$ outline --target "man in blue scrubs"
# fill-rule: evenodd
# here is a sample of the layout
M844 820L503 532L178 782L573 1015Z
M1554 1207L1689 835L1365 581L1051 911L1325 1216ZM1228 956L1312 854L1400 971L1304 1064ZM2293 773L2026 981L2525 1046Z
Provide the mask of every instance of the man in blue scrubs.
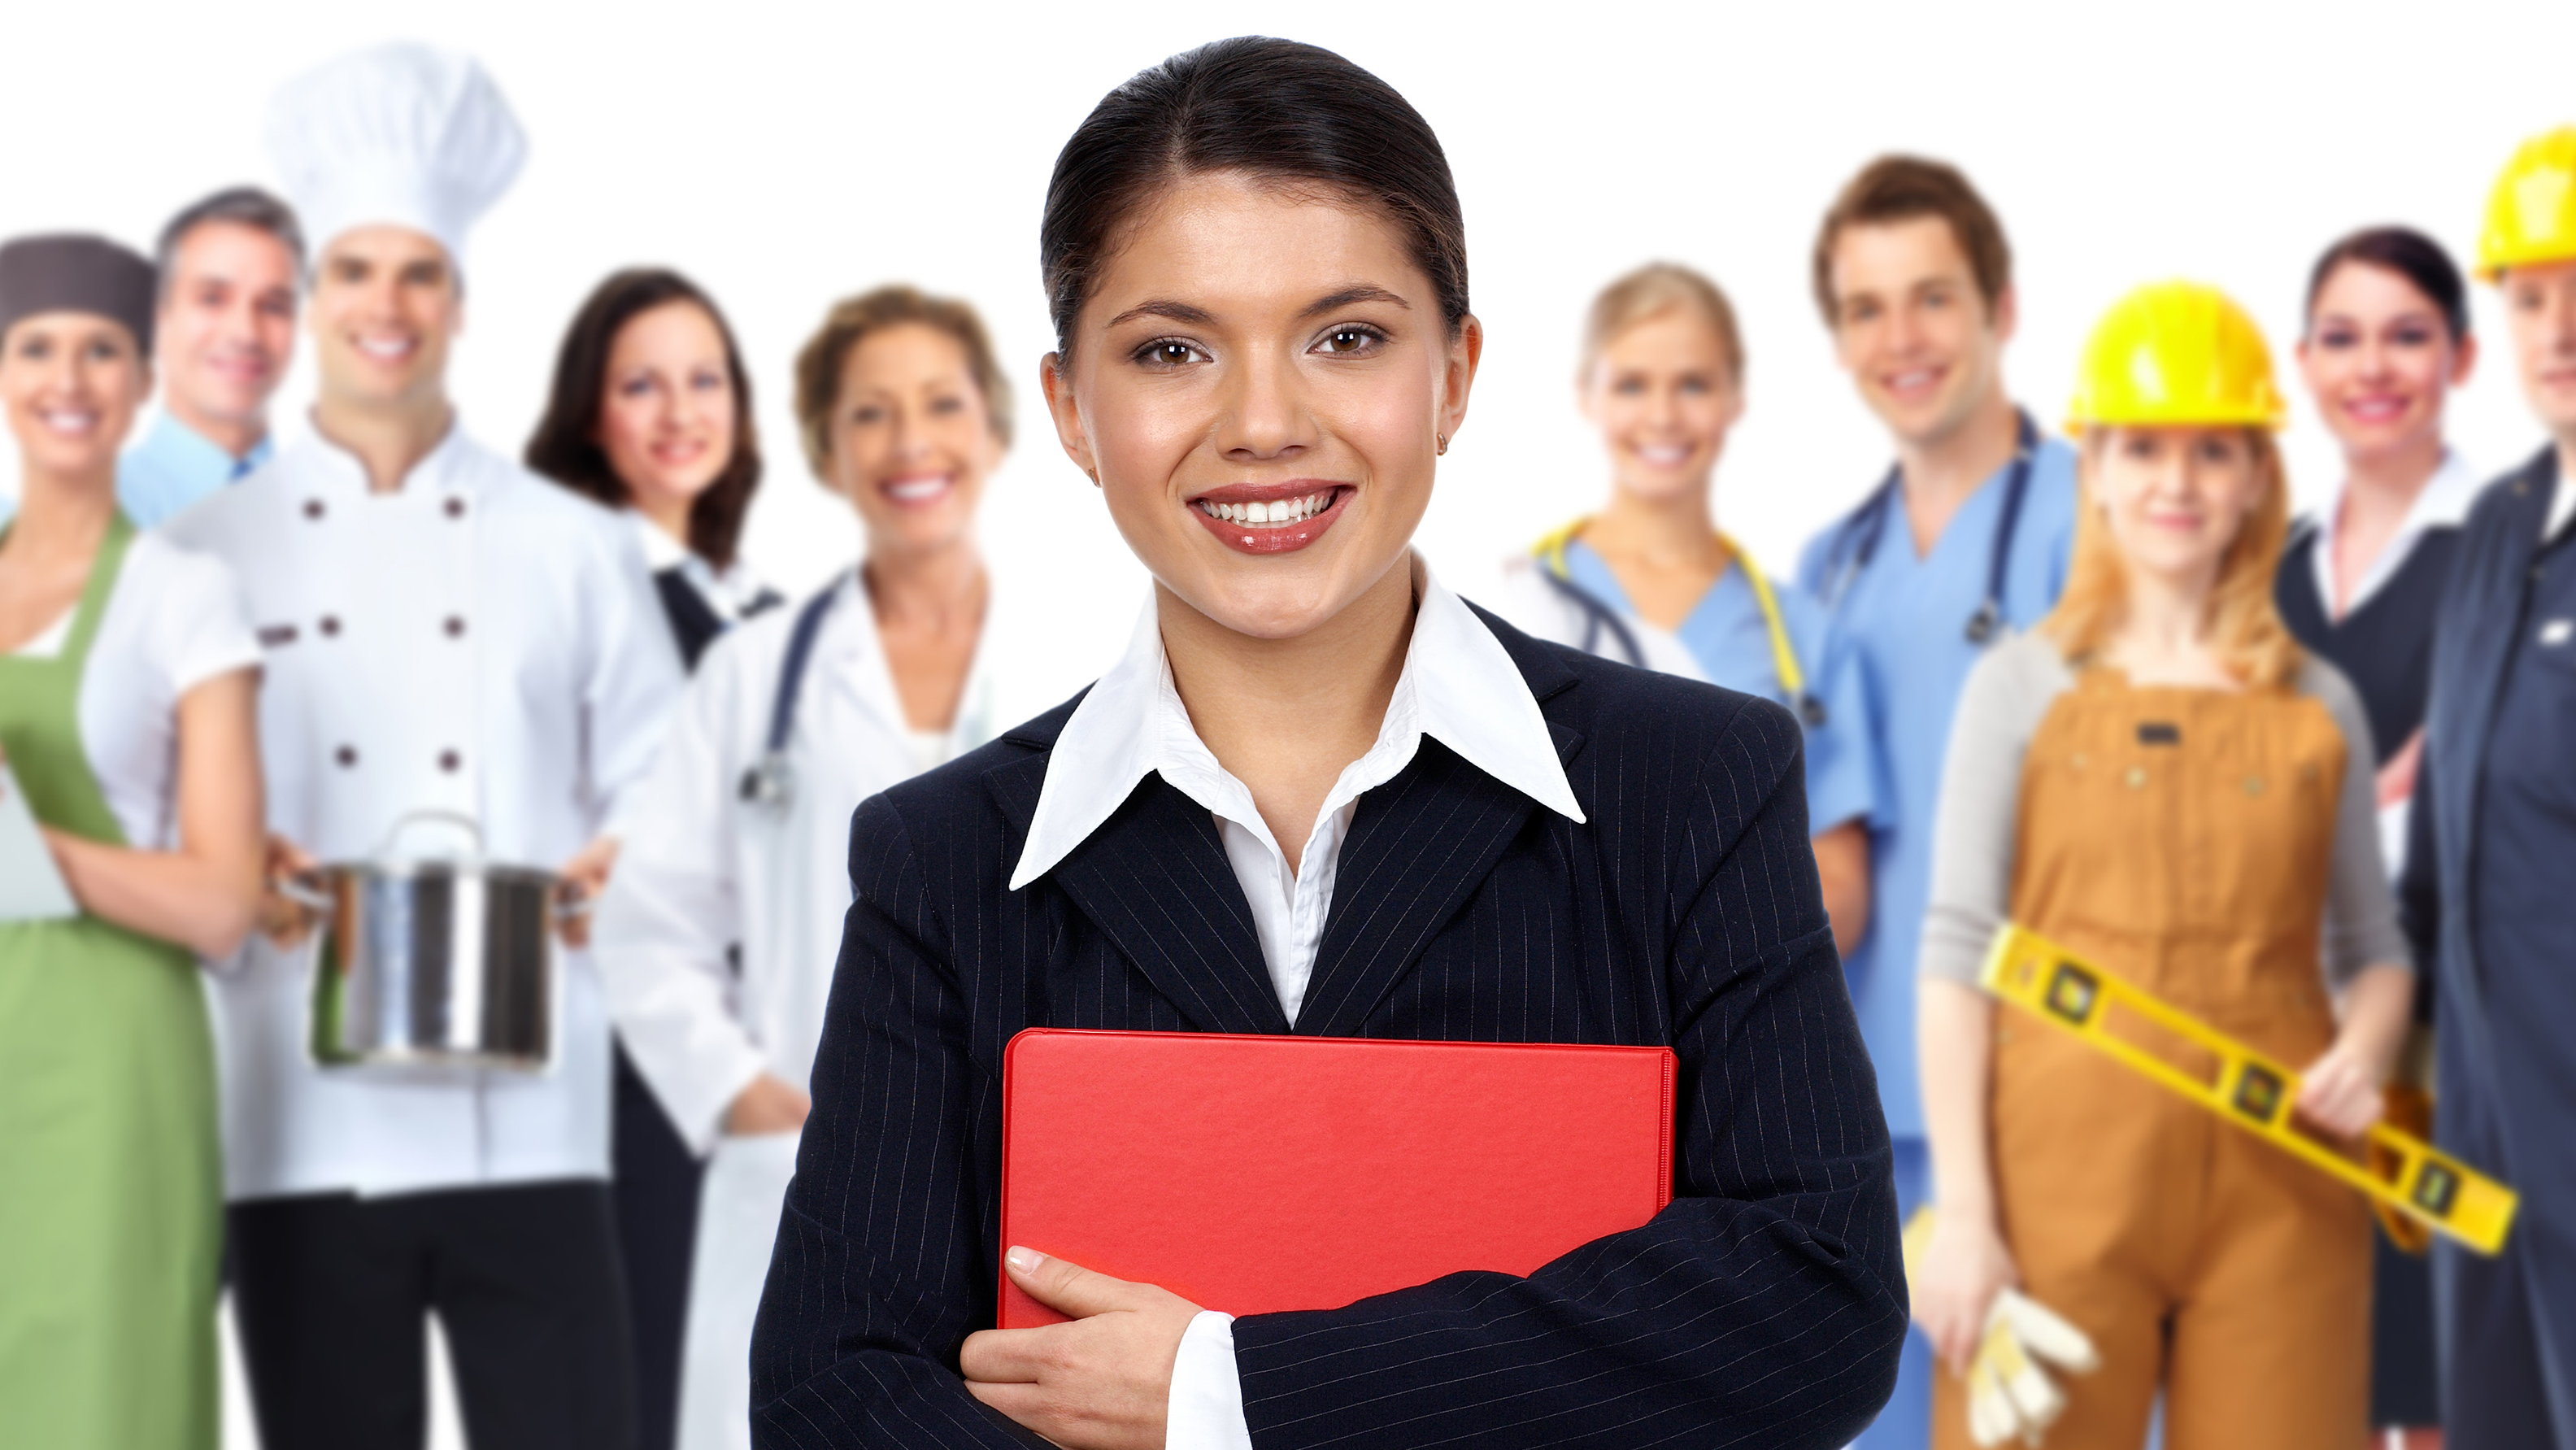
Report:
M2576 1164L2567 1126L2576 1119L2576 971L2570 971L2576 925L2576 603L2576 126L2528 141L2499 178L2480 245L2479 275L2498 284L2522 386L2551 443L2483 493L2464 522L2436 617L2425 742L2400 896L2408 928L2437 988L2437 1138L2443 1148L2520 1190L2520 1211L2501 1253L2489 1258L2437 1241L2434 1274L2445 1430L2451 1450L2576 1450Z
M157 250L160 296L156 320L155 368L161 390L159 417L120 462L117 492L122 509L140 527L152 527L257 468L271 453L267 407L292 358L304 247L295 217L285 203L252 187L217 192L185 209L164 228Z
M1874 907L1871 931L1845 964L1894 1143L1900 1213L1908 1215L1933 1196L1916 1054L1915 979L1918 938L1927 903L1936 799L1955 703L1968 671L1991 642L2042 617L2057 599L2069 563L2076 507L2075 453L2060 441L2042 436L2005 393L2000 361L2016 323L2009 248L1993 212L1957 169L1914 157L1883 157L1856 175L1829 210L1813 250L1813 285L1843 368L1893 436L1897 464L1864 502L1809 543L1797 581L1828 612L1827 671L1856 670L1869 713L1867 735L1882 778L1870 827ZM1895 1396L1859 1444L1874 1450L1913 1450L1928 1443L1932 1358L1918 1334L1908 1339Z

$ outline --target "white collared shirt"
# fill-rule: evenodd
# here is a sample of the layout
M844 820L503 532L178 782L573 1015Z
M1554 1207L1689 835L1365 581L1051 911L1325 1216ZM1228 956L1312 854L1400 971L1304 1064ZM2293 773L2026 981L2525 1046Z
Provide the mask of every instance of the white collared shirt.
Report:
M260 470L162 526L171 540L228 562L264 651L259 725L268 825L327 863L374 860L408 816L430 809L473 819L487 861L553 870L617 823L646 772L683 679L660 604L630 531L611 513L451 431L391 492L376 493L357 458L317 435L286 448ZM420 1077L313 1065L305 1045L316 942L279 950L257 936L213 983L229 1194L233 1199L349 1191L369 1195L608 1175L609 1030L601 988L589 951L562 952L554 1061L544 1073L448 1070ZM456 837L420 829L411 845L445 845Z
M657 575L676 569L719 619L728 624L739 623L765 590L739 558L720 571L641 513L632 507L621 510L632 526L650 571Z
M2338 601L2335 585L2335 546L2348 484L2341 483L2315 520L2316 537L2310 560L2318 597L2329 620L2341 620L2360 608L2403 567L2417 541L2430 529L2461 526L2483 485L2477 473L2456 450L2446 448L2440 465L2418 493L2395 533L2364 571L2349 600Z
M1575 822L1583 821L1542 713L1501 642L1464 604L1417 563L1418 610L1407 655L1374 745L1344 770L1324 801L1294 871L1243 783L1221 765L1196 733L1173 680L1152 597L1145 604L1125 656L1089 691L1055 743L1025 847L1009 885L1016 891L1046 873L1081 844L1124 803L1138 781L1154 772L1214 815L1230 863L1245 891L1266 965L1288 1021L1296 1021L1329 911L1340 849L1361 795L1400 774L1429 734L1483 772Z
M1061 862L1117 810L1146 775L1155 773L1214 815L1228 858L1252 910L1264 961L1288 1021L1298 1017L1330 908L1339 854L1361 795L1400 774L1430 735L1484 773L1574 822L1583 821L1544 717L1509 653L1457 595L1435 581L1417 557L1413 567L1418 606L1406 657L1374 745L1344 769L1320 809L1301 856L1302 870L1292 870L1244 784L1217 761L1194 729L1175 685L1160 631L1156 601L1148 598L1125 656L1086 695L1058 737L1011 889L1021 889ZM1167 1408L1167 1450L1251 1450L1228 1315L1206 1310L1190 1323L1175 1360Z

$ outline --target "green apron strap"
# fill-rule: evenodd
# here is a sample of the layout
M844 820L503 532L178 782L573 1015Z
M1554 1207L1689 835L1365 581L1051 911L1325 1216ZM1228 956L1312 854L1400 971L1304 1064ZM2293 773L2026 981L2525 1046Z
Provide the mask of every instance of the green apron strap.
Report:
M136 530L121 512L114 515L93 559L90 574L60 653L48 659L0 655L0 744L38 821L88 839L119 845L129 845L90 768L79 735L78 698L87 658Z
M76 676L84 671L88 653L121 573L122 562L137 531L121 509L113 513L98 549L70 630L59 657Z

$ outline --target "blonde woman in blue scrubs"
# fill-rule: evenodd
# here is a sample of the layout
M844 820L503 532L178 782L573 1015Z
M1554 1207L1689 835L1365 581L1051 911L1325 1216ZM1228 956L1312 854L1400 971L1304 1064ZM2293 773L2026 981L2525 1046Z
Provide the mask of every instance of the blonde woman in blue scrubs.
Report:
M1609 498L1601 510L1554 531L1506 567L1505 611L1526 631L1601 655L1775 699L1797 713L1805 728L1810 822L1816 859L1837 948L1848 953L1866 932L1870 908L1867 820L1874 807L1873 774L1859 736L1867 715L1853 670L1817 677L1825 619L1809 599L1766 578L1742 546L1718 529L1713 511L1714 472L1729 432L1743 412L1744 349L1732 305L1714 282L1686 266L1653 262L1609 284L1592 303L1577 386L1582 411L1600 432L1613 476Z

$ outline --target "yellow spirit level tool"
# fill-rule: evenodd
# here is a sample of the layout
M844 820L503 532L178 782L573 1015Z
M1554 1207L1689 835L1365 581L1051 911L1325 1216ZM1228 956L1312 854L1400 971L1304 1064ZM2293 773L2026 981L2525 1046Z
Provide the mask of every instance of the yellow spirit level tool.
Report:
M2519 1201L2512 1190L2384 1122L2368 1130L2371 1167L2351 1160L2293 1127L2290 1115L2302 1082L2298 1074L2033 933L2009 923L1998 932L1979 981L1984 990L2074 1035L2130 1068L2416 1220L2490 1256L2501 1250ZM2204 1049L2220 1061L2216 1075L2205 1079L2106 1029L2112 1004Z

